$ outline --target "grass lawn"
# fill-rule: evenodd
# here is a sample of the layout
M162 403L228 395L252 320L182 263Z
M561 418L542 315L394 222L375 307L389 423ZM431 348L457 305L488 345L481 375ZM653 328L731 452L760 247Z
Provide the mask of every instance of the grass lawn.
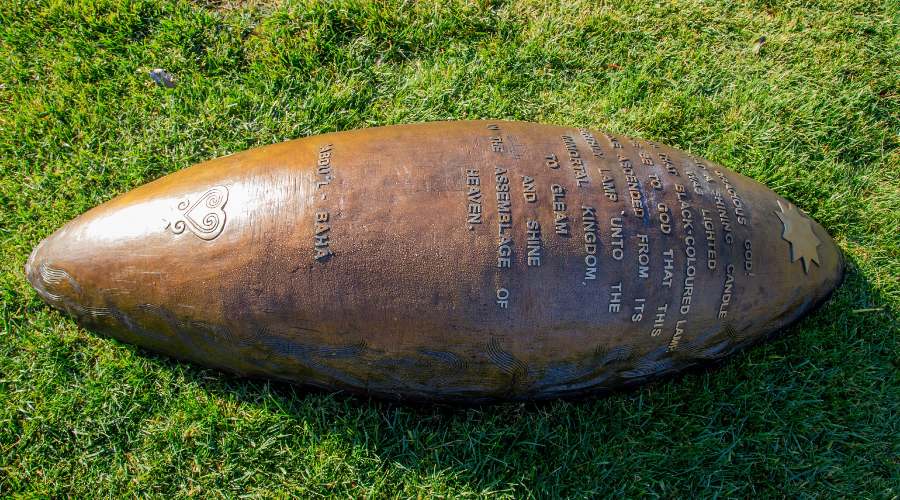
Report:
M30 496L255 495L593 497L612 494L668 496L829 496L887 498L900 496L900 31L900 1L602 1L440 3L310 3L295 1L2 0L0 9L0 493ZM820 221L848 255L848 278L829 303L774 341L746 352L714 371L596 400L471 408L403 406L239 378L158 357L85 330L41 302L24 278L23 265L32 247L69 219L125 191L201 160L310 134L387 124L473 118L501 118L592 127L663 142L704 157L761 181ZM175 88L159 87L147 74L159 66L176 76Z

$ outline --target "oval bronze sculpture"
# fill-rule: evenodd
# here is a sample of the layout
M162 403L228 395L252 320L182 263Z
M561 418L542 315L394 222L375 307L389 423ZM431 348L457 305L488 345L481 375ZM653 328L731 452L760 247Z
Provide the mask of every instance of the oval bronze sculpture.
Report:
M826 299L843 277L843 255L823 228L781 197L752 180L684 152L645 141L581 129L516 122L472 121L393 126L321 135L265 147L209 161L162 178L116 198L73 220L36 247L26 266L27 277L43 299L99 332L158 352L238 373L391 397L473 401L537 399L584 394L640 383L723 357L786 326Z

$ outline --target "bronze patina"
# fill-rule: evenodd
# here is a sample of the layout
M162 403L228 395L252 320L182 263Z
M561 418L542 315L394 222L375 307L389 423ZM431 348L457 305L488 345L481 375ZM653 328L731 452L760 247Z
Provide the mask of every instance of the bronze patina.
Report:
M327 134L264 147L209 161L172 174L116 198L71 221L36 247L25 268L29 279L44 301L78 318L86 327L151 350L237 373L391 397L471 401L536 399L584 394L640 383L726 356L783 328L826 299L843 277L843 255L823 228L792 204L751 179L681 151L650 142L583 129L502 121L470 121L394 126Z

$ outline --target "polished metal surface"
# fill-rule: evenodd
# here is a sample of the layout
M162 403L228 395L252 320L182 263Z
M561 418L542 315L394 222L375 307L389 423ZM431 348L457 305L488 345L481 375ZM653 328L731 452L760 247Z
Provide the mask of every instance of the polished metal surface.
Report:
M822 227L765 186L717 165L663 145L585 129L500 121L471 121L392 126L321 135L265 147L198 164L126 193L73 220L35 248L25 271L44 301L71 314L90 329L148 349L233 372L390 397L468 401L537 399L590 393L641 383L728 355L783 328L826 299L842 278L844 266L840 251Z

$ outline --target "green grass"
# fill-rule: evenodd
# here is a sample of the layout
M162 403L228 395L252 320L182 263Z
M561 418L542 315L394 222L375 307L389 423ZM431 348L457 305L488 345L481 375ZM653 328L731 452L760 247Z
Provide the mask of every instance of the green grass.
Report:
M828 496L887 498L900 496L900 4L895 1L601 2L596 1L444 3L310 4L304 2L7 0L0 2L0 300L0 493L30 496L196 495L503 496ZM328 131L397 123L474 118L505 118L593 127L638 136L691 151L763 182L823 223L849 257L849 276L830 302L777 340L744 353L717 370L599 400L474 408L408 407L241 379L159 357L84 330L42 303L24 279L23 266L31 247L66 221L122 192L193 163L247 148ZM159 66L178 78L174 90L156 86L146 73ZM753 44L763 34L768 39L756 55Z

